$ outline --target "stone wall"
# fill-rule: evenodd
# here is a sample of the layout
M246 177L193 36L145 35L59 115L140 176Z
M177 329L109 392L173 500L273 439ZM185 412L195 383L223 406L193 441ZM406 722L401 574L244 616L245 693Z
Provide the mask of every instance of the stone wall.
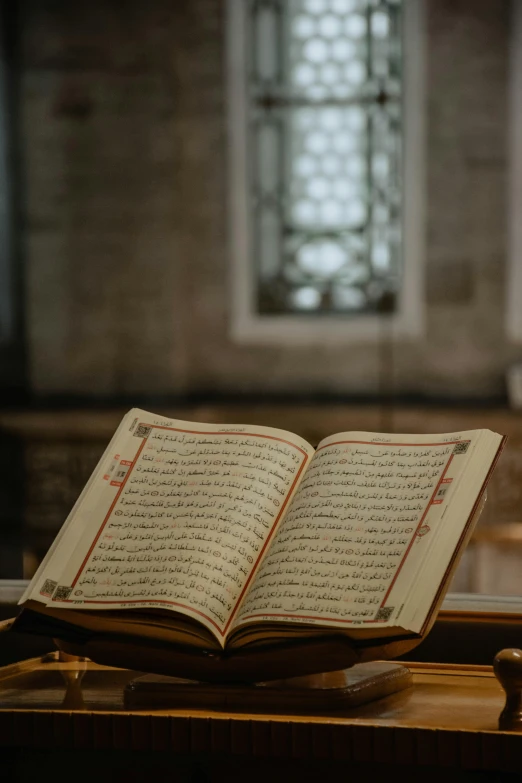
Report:
M301 347L249 347L234 345L228 336L229 298L229 255L227 245L227 153L225 57L225 0L92 0L85 4L60 0L20 0L22 117L26 196L27 320L32 388L38 393L118 395L206 392L378 392L379 351L375 346ZM504 335L504 273L506 258L506 148L509 0L428 0L427 193L427 334L420 342L396 346L396 389L434 395L483 397L503 393L505 366L518 355Z

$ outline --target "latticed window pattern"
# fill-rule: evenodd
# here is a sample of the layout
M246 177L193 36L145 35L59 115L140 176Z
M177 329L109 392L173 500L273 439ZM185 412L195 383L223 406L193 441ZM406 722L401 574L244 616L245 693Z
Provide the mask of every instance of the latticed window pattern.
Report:
M248 75L251 220L257 284L257 308L260 313L351 313L393 311L401 274L402 64L401 39L401 0L249 0L249 70Z

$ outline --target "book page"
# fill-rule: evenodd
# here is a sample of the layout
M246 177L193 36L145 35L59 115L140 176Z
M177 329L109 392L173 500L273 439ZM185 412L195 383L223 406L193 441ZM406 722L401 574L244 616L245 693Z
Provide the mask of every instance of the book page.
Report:
M119 442L126 437L127 432L135 417L132 410L124 416L106 448L100 460L83 489L56 537L22 596L19 602L21 604L28 600L34 592L34 586L42 583L42 576L49 568L55 552L67 531L69 540L69 546L72 550L72 542L74 538L73 530L77 531L77 539L81 533L80 519L76 513L88 493L92 492L92 488L104 467L110 459L112 454L116 454Z
M343 433L327 439L320 444L304 478L238 613L236 625L257 620L306 622L337 627L397 622L407 592L437 533L437 527L466 464L466 454L478 440L481 431L427 436L379 435L371 433Z
M284 431L261 427L204 425L165 419L139 411L128 434L118 444L118 461L100 473L76 514L84 520L82 537L70 551L66 532L49 565L40 576L30 596L56 608L70 607L74 609L171 608L196 618L216 634L223 636L228 622L268 544L314 450L300 438Z

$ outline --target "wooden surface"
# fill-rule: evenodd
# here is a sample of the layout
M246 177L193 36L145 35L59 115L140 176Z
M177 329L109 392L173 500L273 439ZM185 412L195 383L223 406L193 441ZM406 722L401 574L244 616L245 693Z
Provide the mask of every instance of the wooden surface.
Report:
M421 766L432 769L483 771L522 771L522 735L496 730L498 718L504 704L504 694L490 667L411 664L414 687L374 703L344 711L318 710L313 716L292 714L250 714L247 703L242 711L169 709L125 711L123 699L124 686L138 674L85 662L60 663L51 655L44 661L37 659L0 670L0 746L4 748L99 750L174 752L178 754L224 754L243 758L304 760L311 765L322 761L396 765L402 768Z
M255 712L289 712L308 713L320 710L336 711L355 707L372 702L403 690L412 686L412 675L406 666L395 663L374 661L369 663L356 665L348 669L262 683L231 685L201 683L184 679L151 674L136 678L125 687L124 704L127 709L162 709L174 707L205 708L224 710L247 710Z

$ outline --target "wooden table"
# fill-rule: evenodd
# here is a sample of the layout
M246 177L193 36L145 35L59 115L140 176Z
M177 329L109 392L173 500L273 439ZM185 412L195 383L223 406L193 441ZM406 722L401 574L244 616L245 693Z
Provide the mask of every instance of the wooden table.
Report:
M151 780L151 775L162 774L162 780L189 781L246 780L250 783L274 783L279 780L379 780L386 775L388 779L418 780L421 772L423 783L433 780L489 780L488 772L522 772L522 735L496 730L504 695L489 666L473 666L410 664L415 680L412 688L355 710L308 715L256 714L247 711L234 713L198 710L125 711L123 701L123 688L138 673L85 662L60 663L54 654L0 669L0 744L6 781L41 781L45 766L51 766L52 780L105 782Z

